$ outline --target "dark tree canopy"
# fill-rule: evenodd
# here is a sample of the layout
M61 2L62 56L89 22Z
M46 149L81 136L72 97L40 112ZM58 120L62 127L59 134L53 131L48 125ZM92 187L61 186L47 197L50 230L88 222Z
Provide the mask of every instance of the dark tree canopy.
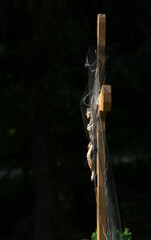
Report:
M149 228L150 194L146 183L150 182L150 137L151 129L150 124L151 116L149 111L151 107L150 86L151 73L150 68L151 44L151 1L111 1L92 1L58 0L54 1L44 0L5 1L0 1L0 152L0 182L1 186L0 201L0 210L1 216L0 235L1 239L34 239L38 240L59 239L82 239L82 237L89 237L95 228L95 196L93 186L90 182L90 174L86 161L87 142L82 121L79 104L87 82L87 71L84 66L88 46L96 45L96 19L97 13L104 12L107 16L107 45L111 46L114 42L117 46L116 56L110 64L107 74L107 82L112 85L113 93L113 102L112 111L107 117L107 137L113 166L123 225L131 227L136 239L149 239Z

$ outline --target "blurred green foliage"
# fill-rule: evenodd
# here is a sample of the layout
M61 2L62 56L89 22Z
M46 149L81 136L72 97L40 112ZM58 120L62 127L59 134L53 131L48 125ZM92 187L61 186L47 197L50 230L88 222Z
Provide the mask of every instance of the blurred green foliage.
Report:
M128 228L125 228L123 233L122 234L120 233L121 235L121 239L126 240L132 240L132 234ZM92 233L91 240L97 240L97 231L96 231ZM89 240L87 239L82 239L85 240Z

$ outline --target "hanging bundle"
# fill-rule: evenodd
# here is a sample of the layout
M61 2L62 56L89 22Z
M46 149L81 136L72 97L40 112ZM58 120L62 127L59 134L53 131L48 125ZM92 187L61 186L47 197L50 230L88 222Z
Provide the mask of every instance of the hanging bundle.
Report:
M95 176L95 164L93 150L94 152L93 137L93 122L92 113L90 108L87 108L87 110L86 115L89 120L89 122L87 126L87 130L89 135L90 141L88 145L87 158L88 164L92 173L91 176L91 181L93 181Z

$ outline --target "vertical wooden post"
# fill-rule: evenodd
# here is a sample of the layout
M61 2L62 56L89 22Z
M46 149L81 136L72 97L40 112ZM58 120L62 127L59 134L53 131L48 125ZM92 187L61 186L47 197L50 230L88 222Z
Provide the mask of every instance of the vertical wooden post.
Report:
M101 115L102 124L103 130L103 136L100 140L99 133L100 126L99 125L99 120L97 123L97 175L97 240L106 240L106 207L105 203L104 186L104 179L103 175L105 168L105 111L100 111L100 107L98 110L98 117L100 113ZM106 18L105 14L98 14L97 19L97 64L98 68L100 65L100 69L98 79L98 83L100 82L101 87L102 85L104 80L105 74L105 55L106 35Z

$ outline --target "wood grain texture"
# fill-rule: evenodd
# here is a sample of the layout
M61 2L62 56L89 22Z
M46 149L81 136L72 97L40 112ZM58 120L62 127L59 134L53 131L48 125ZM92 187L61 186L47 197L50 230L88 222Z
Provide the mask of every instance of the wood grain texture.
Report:
M99 130L100 131L99 121L97 121L97 129L96 127L97 134L96 132L97 138L97 240L106 240L105 233L106 235L106 207L105 203L104 186L104 179L103 175L105 168L105 112L100 112L99 108L98 111L98 119L100 116L103 130L102 132L104 136L100 138ZM99 73L98 77L97 86L101 85L104 83L105 71L105 55L106 35L106 18L105 14L98 14L97 19L97 67L99 67Z
M99 95L99 111L103 111L108 112L106 111L111 111L111 85L102 85L101 91Z

